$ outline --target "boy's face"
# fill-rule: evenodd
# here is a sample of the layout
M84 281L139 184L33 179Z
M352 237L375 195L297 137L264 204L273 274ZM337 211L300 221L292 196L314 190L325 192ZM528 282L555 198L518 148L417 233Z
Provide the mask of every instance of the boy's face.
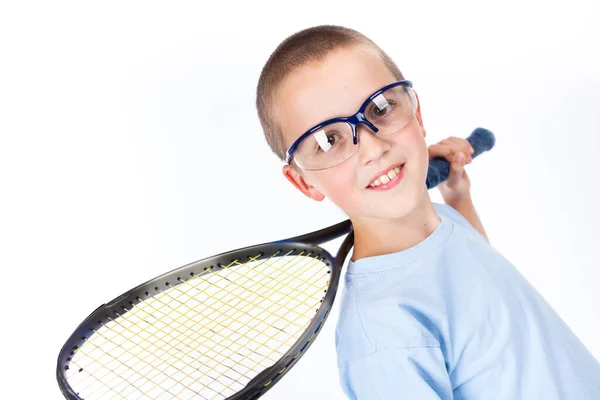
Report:
M286 166L282 167L284 175L304 194L316 200L327 197L343 210L354 221L361 218L382 218L391 219L404 217L417 207L426 191L425 182L428 165L428 150L424 139L425 133L418 108L416 116L404 129L390 136L377 136L362 123L357 128L359 148L347 161L328 169L312 171ZM370 48L358 46L336 50L320 63L312 63L301 67L285 79L278 91L275 112L284 134L284 142L287 148L307 130L327 119L352 115L372 93L397 80ZM374 188L369 185L391 167L403 164L402 171L388 189Z

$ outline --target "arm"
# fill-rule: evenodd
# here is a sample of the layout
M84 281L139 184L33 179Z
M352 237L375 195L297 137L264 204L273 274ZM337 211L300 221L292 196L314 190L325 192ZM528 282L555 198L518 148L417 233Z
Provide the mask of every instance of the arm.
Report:
M470 181L464 167L472 161L471 154L475 153L471 145L467 140L453 137L450 137L428 148L430 159L437 157L444 157L450 164L450 172L447 180L439 184L438 188L446 204L454 209L458 212L489 242L489 240L473 204L470 194Z

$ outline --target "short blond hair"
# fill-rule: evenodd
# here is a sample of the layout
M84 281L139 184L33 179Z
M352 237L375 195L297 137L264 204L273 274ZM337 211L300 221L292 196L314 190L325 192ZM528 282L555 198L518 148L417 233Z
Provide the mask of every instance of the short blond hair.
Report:
M302 30L286 38L272 53L263 68L257 85L256 104L258 114L266 140L271 149L281 160L285 160L285 154L286 150L283 138L283 133L273 113L273 103L278 87L291 72L302 66L315 61L323 61L327 55L336 50L357 45L365 45L373 49L379 56L384 64L392 73L397 80L405 79L398 67L390 57L369 38L355 30L341 26L329 25L321 25Z

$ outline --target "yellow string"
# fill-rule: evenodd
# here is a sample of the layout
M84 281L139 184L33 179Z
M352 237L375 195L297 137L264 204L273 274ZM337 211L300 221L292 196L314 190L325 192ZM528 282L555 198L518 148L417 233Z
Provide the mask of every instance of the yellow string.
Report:
M154 399L160 389L163 394L177 396L187 390L204 399L224 398L226 390L231 395L244 387L251 378L249 372L256 374L275 363L294 343L312 319L328 282L320 282L327 275L322 260L307 254L300 254L290 257L288 251L286 255L259 260L259 256L251 257L245 264L235 260L215 272L205 271L187 280L179 279L181 283L164 291L160 290L148 299L125 309L125 313L105 324L77 350L71 363L86 372L93 371L92 365L100 364L98 371L104 369L102 376L88 375L94 379L86 385L83 377L76 391L83 393L98 382L100 387L85 396L86 400L101 390L113 392L125 381L145 398L149 389ZM107 344L113 344L112 353L118 348L124 352L117 356L108 355L107 365L99 359L105 357L89 354ZM305 311L299 313L296 308L308 300L317 301L316 305L304 306ZM166 354L171 365L161 370L154 364L158 361L163 363ZM241 337L230 328L237 323L237 331L248 329ZM123 343L119 343L107 336L112 330ZM129 381L121 377L127 370L135 380ZM91 351L82 351L87 345L93 345ZM149 363L144 357L149 358L147 353L155 358ZM177 372L170 374L164 373L170 368ZM99 341L101 346L96 346L92 341ZM208 389L212 394L200 394ZM206 368L207 372L201 372L199 368ZM227 378L228 383L223 382L223 377Z

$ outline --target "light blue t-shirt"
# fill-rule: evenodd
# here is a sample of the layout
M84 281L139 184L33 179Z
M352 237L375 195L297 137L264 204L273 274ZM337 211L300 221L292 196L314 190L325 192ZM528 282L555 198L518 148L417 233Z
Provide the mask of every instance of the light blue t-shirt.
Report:
M336 341L339 375L343 390L350 399L367 400L489 399L500 400L600 399L600 364L527 280L500 254L456 211L448 205L433 203L442 221L433 233L421 243L404 251L349 262L342 297L340 315L336 331Z

